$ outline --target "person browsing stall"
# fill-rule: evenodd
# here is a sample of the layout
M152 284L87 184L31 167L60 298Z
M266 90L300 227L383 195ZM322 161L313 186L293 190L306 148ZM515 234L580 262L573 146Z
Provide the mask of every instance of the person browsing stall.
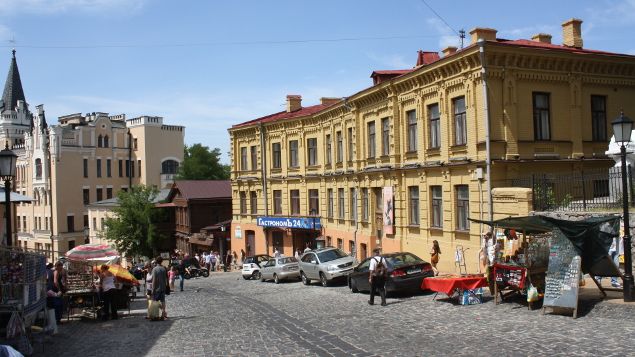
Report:
M103 300L104 305L103 308L102 320L106 321L108 318L110 312L111 319L115 320L118 319L117 311L114 300L117 290L115 284L115 276L109 271L109 267L106 265L102 265L100 271L100 276Z

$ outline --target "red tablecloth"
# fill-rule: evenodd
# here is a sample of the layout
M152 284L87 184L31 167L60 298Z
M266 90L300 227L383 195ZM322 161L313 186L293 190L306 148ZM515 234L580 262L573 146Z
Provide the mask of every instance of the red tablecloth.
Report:
M484 277L430 277L423 280L421 287L424 290L429 290L437 292L442 292L450 296L455 289L466 290L471 290L488 286L487 279Z

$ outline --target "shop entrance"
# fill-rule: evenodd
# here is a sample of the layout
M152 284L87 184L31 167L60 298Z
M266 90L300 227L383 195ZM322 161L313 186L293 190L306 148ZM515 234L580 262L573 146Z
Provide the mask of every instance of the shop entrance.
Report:
M255 250L254 252L255 246L255 232L253 231L248 230L247 232L246 230L246 252L247 256L251 256L255 255Z
M279 231L273 231L272 234L272 252L276 250L277 249L280 253L284 252L283 241L283 232Z
M298 250L303 251L307 246L311 249L317 248L315 244L315 233L310 230L292 230L293 238L293 249L295 253Z

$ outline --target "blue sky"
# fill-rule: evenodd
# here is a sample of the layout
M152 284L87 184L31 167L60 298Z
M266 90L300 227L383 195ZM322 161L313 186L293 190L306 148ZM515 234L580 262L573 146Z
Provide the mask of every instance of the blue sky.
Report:
M286 94L301 94L305 105L316 104L321 96L344 97L371 85L369 76L373 70L409 68L415 64L417 49L439 51L448 45L458 45L458 37L420 0L349 0L292 1L234 0L218 1L208 0L0 0L0 78L4 79L11 57L10 49L15 46L26 97L30 105L44 104L49 122L56 122L59 115L100 111L116 114L163 116L166 123L186 126L186 144L200 143L223 150L223 162L228 162L229 139L226 129L234 124L283 110ZM469 30L477 26L496 28L501 38L529 38L537 32L552 33L554 43L561 43L561 22L572 17L583 18L584 47L635 55L635 1L469 1L425 0L452 28Z

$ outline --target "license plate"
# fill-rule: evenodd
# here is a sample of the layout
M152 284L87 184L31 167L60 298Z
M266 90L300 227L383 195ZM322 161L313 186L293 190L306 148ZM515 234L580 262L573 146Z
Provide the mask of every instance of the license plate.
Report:
M409 274L415 274L421 272L421 268L410 268L412 269L408 269L406 273Z

